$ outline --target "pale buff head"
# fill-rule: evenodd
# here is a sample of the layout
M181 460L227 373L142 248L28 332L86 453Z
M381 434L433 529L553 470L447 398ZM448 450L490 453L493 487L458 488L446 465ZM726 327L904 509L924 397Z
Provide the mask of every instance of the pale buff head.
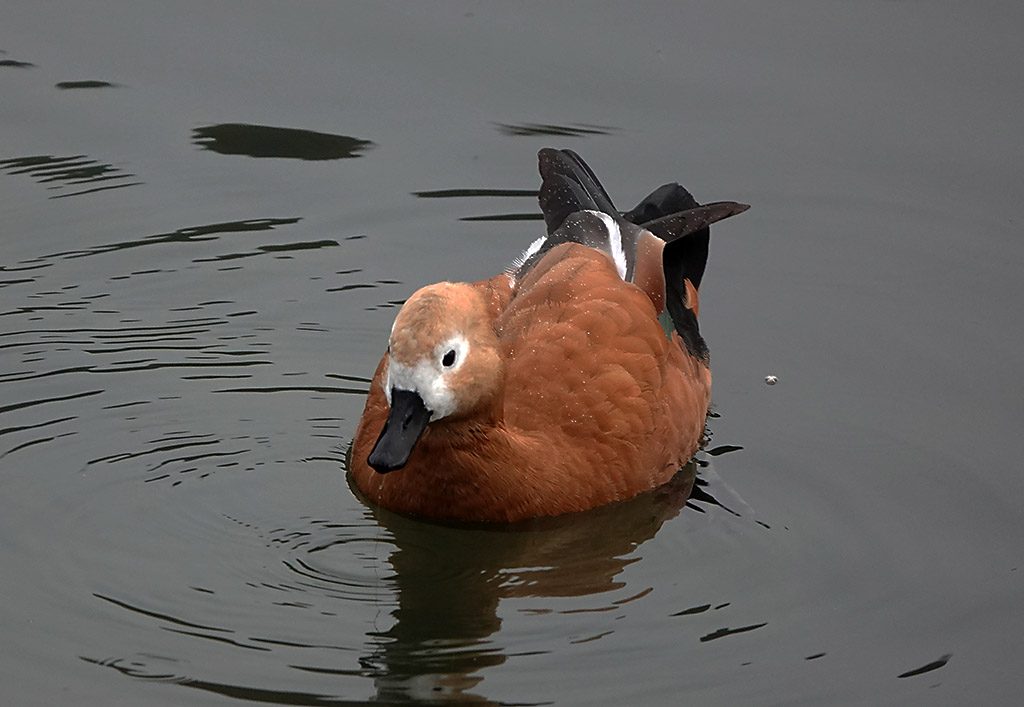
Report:
M476 289L467 284L443 282L420 289L407 300L396 317L389 340L388 370L383 385L390 404L392 389L416 392L430 412L430 422L443 419L456 420L492 405L503 386L504 368L497 341L482 297Z

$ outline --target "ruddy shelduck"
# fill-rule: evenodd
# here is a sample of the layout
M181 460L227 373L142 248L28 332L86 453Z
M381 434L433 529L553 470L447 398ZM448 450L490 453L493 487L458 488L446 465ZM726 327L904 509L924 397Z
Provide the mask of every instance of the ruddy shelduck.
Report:
M402 306L392 326L387 350L376 369L352 446L350 469L354 483L370 501L399 512L439 519L505 522L584 510L637 495L667 482L697 451L703 436L711 385L707 346L699 333L697 295L708 254L709 224L748 209L735 201L700 205L678 184L665 184L627 213L619 213L587 164L571 150L541 149L539 156L542 183L539 198L547 229L502 275L474 283L439 282L416 291Z

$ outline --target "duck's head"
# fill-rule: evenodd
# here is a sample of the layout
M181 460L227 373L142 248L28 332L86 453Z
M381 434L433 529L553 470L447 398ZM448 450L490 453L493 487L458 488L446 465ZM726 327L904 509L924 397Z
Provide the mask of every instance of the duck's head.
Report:
M390 406L388 418L366 462L378 472L383 473L403 468L428 425L470 421L478 417L485 421L499 402L504 376L504 365L484 299L476 289L467 284L444 282L422 288L406 301L396 317L389 340L386 372L383 381L385 395Z

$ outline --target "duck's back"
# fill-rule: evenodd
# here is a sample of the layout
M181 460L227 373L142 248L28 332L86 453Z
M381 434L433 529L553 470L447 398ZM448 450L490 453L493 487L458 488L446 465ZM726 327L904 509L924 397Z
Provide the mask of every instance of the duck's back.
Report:
M678 335L667 338L650 297L640 288L622 280L609 256L580 244L563 244L553 249L517 284L507 309L496 318L495 329L505 348L508 381L504 409L508 430L544 440L548 473L567 483L584 484L583 495L597 494L610 499L624 498L665 482L696 450L702 437L710 390L710 370L686 354Z

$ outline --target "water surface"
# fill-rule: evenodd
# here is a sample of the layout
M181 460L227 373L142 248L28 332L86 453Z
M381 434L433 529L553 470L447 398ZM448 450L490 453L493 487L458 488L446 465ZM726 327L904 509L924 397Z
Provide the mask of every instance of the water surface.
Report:
M447 703L538 704L1016 704L1022 687L1024 489L1017 443L1024 420L1021 362L1024 253L1021 228L1021 12L1012 6L902 3L725 3L559 6L109 2L7 5L0 34L0 239L0 627L0 692L6 705ZM700 311L715 374L711 443L669 488L595 512L508 528L447 526L406 519L368 506L345 483L344 457L396 308L419 285L443 279L480 279L497 273L540 233L535 152L548 145L579 150L625 208L662 182L680 180L700 199L750 202L750 212L715 227Z

